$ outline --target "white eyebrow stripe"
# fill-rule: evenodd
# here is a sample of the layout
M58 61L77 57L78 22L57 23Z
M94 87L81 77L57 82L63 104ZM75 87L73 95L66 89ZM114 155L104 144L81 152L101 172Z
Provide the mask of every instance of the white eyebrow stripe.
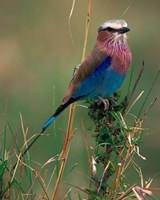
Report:
M128 27L128 26L125 20L110 20L102 24L99 28L104 29L106 29L108 27L115 29L119 29L123 27Z

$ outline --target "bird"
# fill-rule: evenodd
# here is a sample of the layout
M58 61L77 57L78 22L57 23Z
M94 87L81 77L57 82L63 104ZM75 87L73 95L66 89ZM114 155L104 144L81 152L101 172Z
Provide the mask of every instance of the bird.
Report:
M79 100L88 99L95 99L99 98L103 99L113 95L121 86L129 70L132 59L131 51L127 43L127 32L130 31L126 21L122 19L112 19L101 24L98 29L98 33L97 38L95 44L93 48L86 58L78 67L75 74L72 78L70 82L67 90L62 102L55 112L43 126L41 132L42 134L50 125L69 105Z
M86 58L78 67L68 86L68 88L60 106L58 107L54 113L46 122L42 127L41 131L32 141L27 147L22 154L21 157L22 158L36 141L42 134L69 105L79 100L88 99L105 99L111 96L119 89L123 82L131 65L132 57L131 51L127 43L127 32L130 31L126 21L122 19L112 19L101 24L98 29L98 33L96 41L92 49ZM11 171L16 167L15 163Z

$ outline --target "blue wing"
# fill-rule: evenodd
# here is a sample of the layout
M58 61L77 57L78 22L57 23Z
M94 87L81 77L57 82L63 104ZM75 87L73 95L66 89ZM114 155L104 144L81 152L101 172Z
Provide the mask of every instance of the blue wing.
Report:
M102 78L103 79L105 75L104 71L108 70L107 69L111 64L111 57L108 56L96 69L85 81L82 81L80 86L78 90L74 93L73 98L78 98L82 96L88 95L89 94L96 89L98 85L102 82Z
M101 96L103 98L105 98L112 95L112 94L118 90L124 80L125 76L126 75L121 75L117 72L112 69L112 58L108 56L96 69L85 81L81 82L81 84L78 90L73 94L73 98L77 98L77 99L82 97L83 98L87 97L92 98L96 98L99 96Z

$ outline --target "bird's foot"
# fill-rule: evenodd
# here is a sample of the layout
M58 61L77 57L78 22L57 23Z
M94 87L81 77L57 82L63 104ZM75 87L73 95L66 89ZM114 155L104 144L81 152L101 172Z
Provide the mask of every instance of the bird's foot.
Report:
M104 105L104 111L106 111L109 107L109 103L108 99L103 99L102 97L98 97L99 101L103 103Z

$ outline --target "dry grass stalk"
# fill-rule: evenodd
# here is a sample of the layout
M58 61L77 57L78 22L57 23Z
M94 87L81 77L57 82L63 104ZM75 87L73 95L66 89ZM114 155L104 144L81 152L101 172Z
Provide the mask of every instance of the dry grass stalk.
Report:
M61 156L63 159L60 168L58 176L56 183L56 185L54 187L52 196L52 200L55 200L57 191L64 171L68 156L70 145L70 140L69 140L72 130L74 118L76 107L76 103L73 103L70 107L68 123L68 127L67 128L65 141L64 146L62 151ZM89 26L90 17L91 9L91 0L88 0L88 11L86 21L85 35L84 40L84 44L82 56L82 62L85 58L86 49L88 36ZM71 13L70 16L72 15L74 6L73 5L75 4L73 4L71 9ZM69 16L69 22L71 18Z

